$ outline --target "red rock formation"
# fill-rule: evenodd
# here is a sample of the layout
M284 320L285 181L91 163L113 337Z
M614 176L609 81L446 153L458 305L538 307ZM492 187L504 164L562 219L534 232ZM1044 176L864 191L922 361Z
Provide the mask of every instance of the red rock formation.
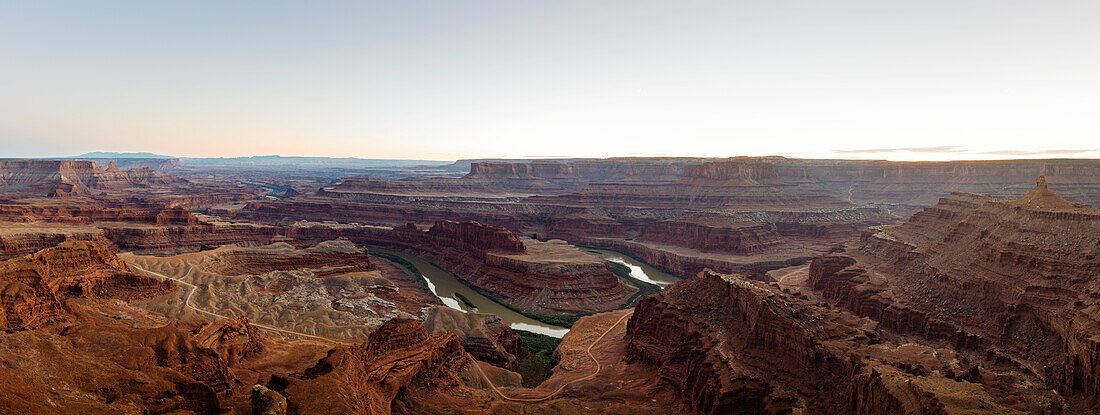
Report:
M92 298L114 298L126 300L160 295L173 290L176 286L170 281L161 281L132 273L126 264L104 246L85 241L72 240L31 254L0 262L0 329L7 331L32 329L46 326L65 319L66 309L62 304L62 299L75 297Z
M451 332L458 336L464 349L477 359L511 371L518 371L518 364L528 353L517 333L502 322L500 318L491 314L469 313L446 307L429 307L423 318L424 324L429 333L436 335L445 332Z
M687 220L667 220L655 222L645 226L637 237L639 240L663 243L691 248L703 252L725 252L739 254L757 252L782 243L781 237L766 223L714 221L709 223L689 219Z
M957 372L966 358L949 350L919 344L884 341L872 325L847 313L833 311L751 280L706 271L695 277L678 283L639 302L628 324L626 339L628 360L656 368L662 386L654 394L671 393L683 404L683 412L710 414L786 413L952 413L980 406L990 411L1026 411L1034 413L1054 413L1060 409L1060 399L1042 388L1019 386L1002 390L999 382L1025 382L1014 377L965 379L947 374Z
M816 160L773 158L769 161L774 164L780 180L856 202L897 203L924 207L953 192L987 193L999 198L1018 198L1030 189L1029 183L1038 175L1045 175L1053 189L1072 201L1100 206L1100 163L1096 160L1072 160L1066 159L1030 160L923 162L860 161L854 160Z
M105 245L110 244L101 230L88 227L76 227L69 229L59 227L43 229L36 228L16 229L8 233L0 234L0 260L8 259L37 252L40 250L56 246L67 240L78 240L89 241Z
M185 209L175 207L163 209L156 214L155 224L160 225L186 225L191 226L200 225L201 223L198 218Z
M202 347L214 350L229 365L237 365L242 361L256 356L262 353L267 347L265 337L261 331L249 323L248 319L244 316L235 318L219 320L203 327L195 336L196 342Z
M902 225L865 233L859 240L839 252L814 260L810 270L810 282L830 301L880 322L884 328L934 339L946 339L959 346L985 352L991 359L985 367L1001 366L1007 360L1010 365L1036 371L1047 385L1059 388L1066 396L1094 399L1100 392L1100 343L1100 316L1094 311L1100 303L1094 277L1100 273L1100 210L1069 205L1045 188L1042 179L1032 193L1017 201L1000 200L984 195L956 193L941 199L939 203L918 213Z
M555 161L534 161L530 163L518 163L485 161L472 163L470 167L470 173L463 177L469 179L532 179L536 178L547 179L576 179L571 165Z
M157 173L148 168L125 170L116 168L105 170L90 161L66 160L12 159L0 161L0 190L40 196L87 194L89 189L114 189L155 186L181 182L181 180L162 173Z
M772 164L755 160L745 159L732 159L724 161L703 163L698 165L685 166L684 177L676 183L683 184L696 184L708 186L760 186L764 185L771 186L784 184L779 180Z
M188 211L178 208L146 209L119 208L87 203L76 204L70 203L44 205L38 204L0 205L0 221L19 222L32 222L37 221L61 223L88 224L99 222L130 222L147 224L170 225L200 225L201 221Z
M171 368L207 386L216 393L221 394L227 393L232 389L239 386L239 382L230 372L225 363L215 350L201 345L188 333L173 325L143 330L135 334L142 345L150 348L154 351L157 366Z
M811 192L793 185L787 185L779 181L771 164L747 159L728 160L686 167L684 177L675 183L653 184L631 183L591 183L578 193L558 196L537 196L526 199L527 203L579 206L656 208L758 210L780 210L784 208L830 208L850 206L850 204L824 194Z
M409 319L391 319L372 333L364 344L337 348L305 373L304 379L291 384L286 390L290 410L298 413L321 414L391 414L391 404L400 395L407 396L430 390L437 391L460 385L459 374L474 361L464 352L457 336L447 332L431 337L419 322Z
M1053 210L1068 209L1072 209L1083 206L1073 204L1049 189L1045 177L1041 175L1037 179L1035 188L1020 199L1013 202L1013 204L1030 209Z
M475 221L465 222L456 222L448 220L438 221L429 229L429 233L439 238L452 240L457 244L467 247L474 252L502 251L512 253L527 253L526 247L516 234L502 227L484 225Z

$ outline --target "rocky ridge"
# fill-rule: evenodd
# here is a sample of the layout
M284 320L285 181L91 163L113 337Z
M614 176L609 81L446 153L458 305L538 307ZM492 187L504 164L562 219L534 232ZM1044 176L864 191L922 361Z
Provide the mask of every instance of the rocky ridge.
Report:
M981 364L984 371L998 368L1037 376L1035 381L1057 389L1077 402L1092 402L1100 391L1099 343L1100 319L1095 311L1100 301L1100 290L1096 276L1100 274L1100 211L1066 202L1049 191L1040 177L1035 190L1019 200L1004 200L981 194L953 193L902 224L865 233L859 240L830 255L812 261L809 281L828 301L879 322L885 329L945 342L987 357Z

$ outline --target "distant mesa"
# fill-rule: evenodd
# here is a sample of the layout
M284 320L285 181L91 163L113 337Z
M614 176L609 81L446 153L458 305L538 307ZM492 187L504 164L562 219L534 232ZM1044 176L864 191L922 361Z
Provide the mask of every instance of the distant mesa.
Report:
M686 165L684 176L678 183L685 184L693 184L731 186L765 186L782 185L774 168L773 164L754 160L732 160L709 162L697 165Z

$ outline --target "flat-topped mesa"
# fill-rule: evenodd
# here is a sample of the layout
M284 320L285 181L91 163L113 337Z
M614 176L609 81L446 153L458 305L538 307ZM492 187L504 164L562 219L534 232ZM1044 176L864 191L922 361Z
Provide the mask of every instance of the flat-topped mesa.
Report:
M471 164L470 171L464 178L469 179L575 179L576 177L570 164L554 161L534 161L530 163L516 163L487 161L485 162L475 162Z
M1068 201L1061 196L1049 189L1044 175L1039 175L1036 181L1036 187L1024 196L1017 200L1010 203L1020 206L1031 209L1053 210L1066 209L1075 209L1077 205Z
M202 222L188 210L177 207L163 209L157 213L155 221L157 225L184 225L193 226L202 225Z
M102 169L92 161L72 160L0 159L0 191L21 193L39 196L64 196L89 194L89 189L101 190L131 188L139 188L183 182L182 180L166 174L156 172L148 168L138 168L126 170L119 169L117 165L109 164L107 169Z
M527 248L515 233L503 227L485 225L475 221L459 222L447 220L441 220L436 222L429 231L431 235L455 240L470 248L482 251L500 251L523 254L527 252Z
M782 185L772 164L754 160L742 160L732 159L725 161L709 162L697 165L690 165L685 167L684 177L677 183L684 184L708 185L717 186L767 186Z

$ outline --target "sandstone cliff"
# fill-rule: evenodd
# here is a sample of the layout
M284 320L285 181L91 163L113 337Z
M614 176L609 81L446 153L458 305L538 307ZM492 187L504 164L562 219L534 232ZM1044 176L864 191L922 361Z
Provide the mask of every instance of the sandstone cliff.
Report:
M1079 400L1094 399L1100 391L1100 341L1100 316L1095 311L1100 303L1100 287L1095 277L1100 274L1100 211L1068 203L1047 190L1041 178L1035 190L1020 200L1000 200L986 195L955 193L941 199L939 203L920 212L904 224L867 233L841 251L815 260L810 267L810 283L831 301L857 314L877 320L886 329L947 341L962 348L985 354L988 359L982 367L1007 367L1037 374L1041 382Z
M78 193L88 194L88 189L115 189L156 186L160 186L182 182L182 180L147 168L124 170L116 168L103 169L90 161L68 160L11 159L0 161L0 191L40 196L54 196Z
M290 410L310 414L390 414L393 402L400 396L410 396L422 391L449 389L461 384L460 374L474 362L462 349L458 336L448 332L433 336L428 334L419 322L409 319L393 319L384 324L369 336L364 344L337 348L305 373L304 379L291 384L286 390Z
M518 364L528 353L518 334L502 322L500 318L492 314L468 313L450 308L437 306L427 308L423 317L423 322L428 332L434 335L449 332L456 334L465 350L477 359L511 371L518 371Z
M85 241L71 240L35 253L0 262L0 330L11 331L40 328L67 319L67 307L62 304L66 298L107 298L127 300L164 294L174 289L175 285L170 281L162 281L135 274L105 246Z
M429 229L429 233L441 239L447 239L468 249L473 252L503 251L509 253L517 253L522 254L527 252L526 246L521 242L516 234L502 227L484 225L473 221L467 222L456 222L442 219Z
M1011 379L976 376L965 379L953 374L965 371L966 357L936 346L891 341L869 321L818 306L811 302L741 277L705 272L641 300L628 324L626 340L628 360L655 368L660 379L656 393L671 393L679 399L684 412L710 414L795 413L822 414L964 413L974 408L1003 413L1057 413L1061 409L1059 398L1040 388L1028 387L1001 389L1001 382Z

